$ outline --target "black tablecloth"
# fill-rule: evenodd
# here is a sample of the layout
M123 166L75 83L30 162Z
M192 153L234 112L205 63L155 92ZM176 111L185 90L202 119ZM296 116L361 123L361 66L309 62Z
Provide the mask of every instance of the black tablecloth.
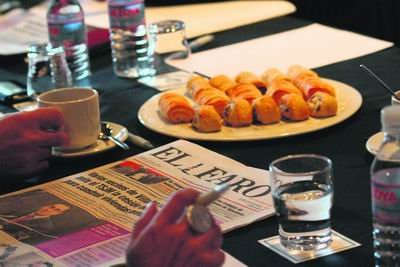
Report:
M347 120L335 126L312 133L291 137L271 140L238 142L231 143L223 142L196 142L200 145L253 167L264 168L274 159L288 154L305 153L322 154L332 159L334 171L334 202L332 214L332 229L362 244L360 247L298 265L301 266L373 266L372 229L370 201L369 167L373 158L366 150L365 145L368 138L380 130L379 112L382 107L390 104L390 96L374 81L359 69L359 64L366 64L396 89L400 83L400 77L397 73L400 69L400 51L398 47L393 47L377 53L316 69L321 76L340 81L357 88L363 97L363 104L360 110ZM100 93L101 111L102 119L124 125L132 132L145 137L157 146L165 144L176 139L155 133L141 125L136 115L142 103L158 92L154 89L140 84L133 80L117 78L113 73L109 47L105 46L91 51L91 61L93 73L93 85ZM249 266L293 266L290 262L259 244L257 240L277 234L277 219L272 217L225 234L223 249ZM127 152L117 149L91 156L75 159L52 159L50 170L40 176L23 182L9 181L2 181L0 193L5 193L69 175L111 162L142 152L140 148L134 148ZM310 23L287 16L215 34L217 39L202 49L207 49L308 25ZM26 67L22 56L0 57L0 80L13 79L25 83ZM0 111L11 111L12 109L2 106ZM286 51L275 51L282 54Z

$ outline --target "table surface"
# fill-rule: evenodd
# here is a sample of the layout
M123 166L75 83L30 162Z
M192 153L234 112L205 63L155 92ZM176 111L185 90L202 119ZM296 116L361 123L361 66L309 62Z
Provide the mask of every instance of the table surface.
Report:
M220 142L195 142L201 145L252 167L265 168L274 159L288 154L307 153L322 154L332 159L334 172L334 201L332 213L332 226L334 230L362 244L363 246L301 264L297 266L373 266L371 207L369 169L373 157L366 151L365 144L368 138L380 130L379 110L390 103L390 96L374 81L359 69L359 64L365 64L375 71L382 79L395 88L400 82L400 77L397 72L400 68L400 51L398 47L393 47L380 52L316 69L321 76L340 81L357 88L363 97L363 104L360 110L349 119L335 126L316 132L292 137L270 140L228 143ZM105 46L91 51L91 62L93 74L93 85L100 93L101 114L103 120L115 122L124 125L132 132L145 137L157 146L176 140L148 130L138 121L137 113L142 103L158 92L154 89L140 84L133 80L117 78L113 73L109 47ZM233 231L224 235L223 249L244 263L250 266L294 266L290 262L261 245L256 241L277 234L277 221L275 216ZM84 158L58 159L51 160L51 168L40 176L24 181L2 181L0 193L6 193L49 181L99 166L143 152L140 148L135 147L127 152L116 149ZM287 16L217 33L215 41L202 48L208 49L308 25L310 22ZM25 83L26 67L22 56L0 57L0 79L12 79ZM8 112L13 110L2 105L0 111Z

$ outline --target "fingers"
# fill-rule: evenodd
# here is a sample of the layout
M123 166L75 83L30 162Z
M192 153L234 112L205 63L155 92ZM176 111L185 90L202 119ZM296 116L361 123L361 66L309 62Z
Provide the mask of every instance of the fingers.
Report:
M157 207L154 202L149 202L150 206L147 207L144 211L141 217L137 222L135 225L133 232L133 238L137 238L138 236L143 230L150 222L154 216L157 212Z
M195 201L199 194L200 193L196 191L188 188L177 192L167 201L167 203L160 211L156 216L155 220L156 219L158 223L163 224L174 223L181 217L187 206L191 204Z
M175 262L177 267L194 266L219 266L223 263L224 259L224 254L221 255L220 250L222 243L222 236L219 227L215 226L206 233L199 236L194 236L187 240L186 244L180 249L179 253L177 253Z
M199 256L198 263L196 266L213 267L217 267L222 266L225 260L225 254L220 250L213 251L215 250L211 251L210 251L203 253Z
M197 237L196 238L196 242L200 247L205 249L209 248L213 249L218 248L218 250L221 246L223 241L222 234L220 227L218 225L214 224L214 225L210 230L203 234Z
M59 112L56 108L49 107L45 108L40 108L33 111L28 112L24 113L32 119L30 120L36 121L34 120L38 121L40 130L41 129L50 129L57 130L61 128L63 126L64 122L63 117L60 111Z
M68 134L62 131L58 132L50 132L42 131L39 137L38 138L37 145L41 147L46 147L61 146L66 145L68 144L70 139L69 138Z

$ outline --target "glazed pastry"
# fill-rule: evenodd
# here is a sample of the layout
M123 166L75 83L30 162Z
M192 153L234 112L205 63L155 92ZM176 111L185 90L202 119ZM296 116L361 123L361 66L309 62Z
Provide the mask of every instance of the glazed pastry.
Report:
M317 73L309 69L303 67L299 65L293 65L288 68L288 75L291 79L295 80L300 79L306 77L319 77Z
M224 111L223 116L223 117L225 124L230 126L237 127L250 125L252 122L252 113L251 106L248 101L245 100L240 98L235 98L227 105Z
M211 86L208 81L208 80L201 76L193 76L188 82L186 86L187 92L189 96L190 96L194 99L193 95L194 95L195 92L204 88L211 88Z
M210 105L214 107L218 114L222 117L225 108L229 102L230 100L228 96L222 92L216 89L210 89L206 90L203 90L198 93L195 98L195 102L200 105Z
M262 95L255 85L248 83L242 83L226 91L226 93L229 97L233 99L236 98L241 98L247 100L250 104L254 101L253 100L261 96Z
M187 123L192 121L194 114L194 110L187 99L183 96L176 93L169 92L161 95L158 103L161 116L170 122L174 124L183 123Z
M254 100L252 104L253 118L254 120L259 122L263 124L270 124L275 123L280 121L281 117L280 111L279 107L272 97L267 95L264 95Z
M266 83L253 73L246 71L240 73L236 76L235 81L240 84L241 83L247 83L255 85L263 94L266 90Z
M272 82L268 88L266 95L272 96L274 100L279 104L281 100L282 96L283 96L287 94L297 94L303 97L302 93L292 82L285 79L277 79L273 81Z
M209 86L207 87L199 87L194 90L192 95L192 99L197 103L199 103L201 98L205 95L217 93L215 94L223 94L224 96L224 93L215 88Z
M298 65L290 67L288 71L288 75L293 81L296 86L302 91L304 95L306 100L310 98L315 92L323 92L335 97L335 91L334 87L322 80L316 73L311 70L302 67Z
M308 99L307 103L310 111L310 115L314 117L320 118L325 117L335 116L337 112L337 102L336 98L330 95L323 92L316 92Z
M268 88L274 80L282 80L282 79L290 81L292 80L282 72L280 71L276 68L271 68L267 70L262 74L261 78L265 83Z
M286 94L298 94L303 96L302 91L295 86L290 79L290 78L276 68L273 68L268 70L263 73L262 78L267 84L268 88L266 95L272 96L278 105L282 96Z
M235 82L227 76L225 75L218 75L216 76L211 78L210 81L209 80L211 86L216 88L224 92L225 92L233 87L237 86L236 82Z
M286 94L282 96L282 97L279 104L281 115L288 120L293 121L300 121L308 119L309 115L309 109L307 104L300 94Z
M197 106L195 109L195 114L192 121L192 126L198 131L207 133L210 132L216 132L221 130L222 124L222 120L221 118L213 106L207 105L200 105L202 106Z

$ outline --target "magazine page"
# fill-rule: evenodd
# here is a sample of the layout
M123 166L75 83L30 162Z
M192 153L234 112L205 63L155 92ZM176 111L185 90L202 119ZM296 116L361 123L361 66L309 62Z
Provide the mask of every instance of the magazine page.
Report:
M51 264L70 266L106 266L112 263L123 262L125 249L129 241L132 226L139 218L147 203L155 202L160 208L174 191L189 187L205 193L215 186L227 183L231 187L222 197L208 206L224 232L234 229L273 214L273 209L268 172L254 169L192 143L179 140L163 146L129 158L41 185L1 196L0 201L0 247L13 246L14 250L9 248L6 256L0 257L0 263L4 266L18 266L14 263L29 261L45 261Z

